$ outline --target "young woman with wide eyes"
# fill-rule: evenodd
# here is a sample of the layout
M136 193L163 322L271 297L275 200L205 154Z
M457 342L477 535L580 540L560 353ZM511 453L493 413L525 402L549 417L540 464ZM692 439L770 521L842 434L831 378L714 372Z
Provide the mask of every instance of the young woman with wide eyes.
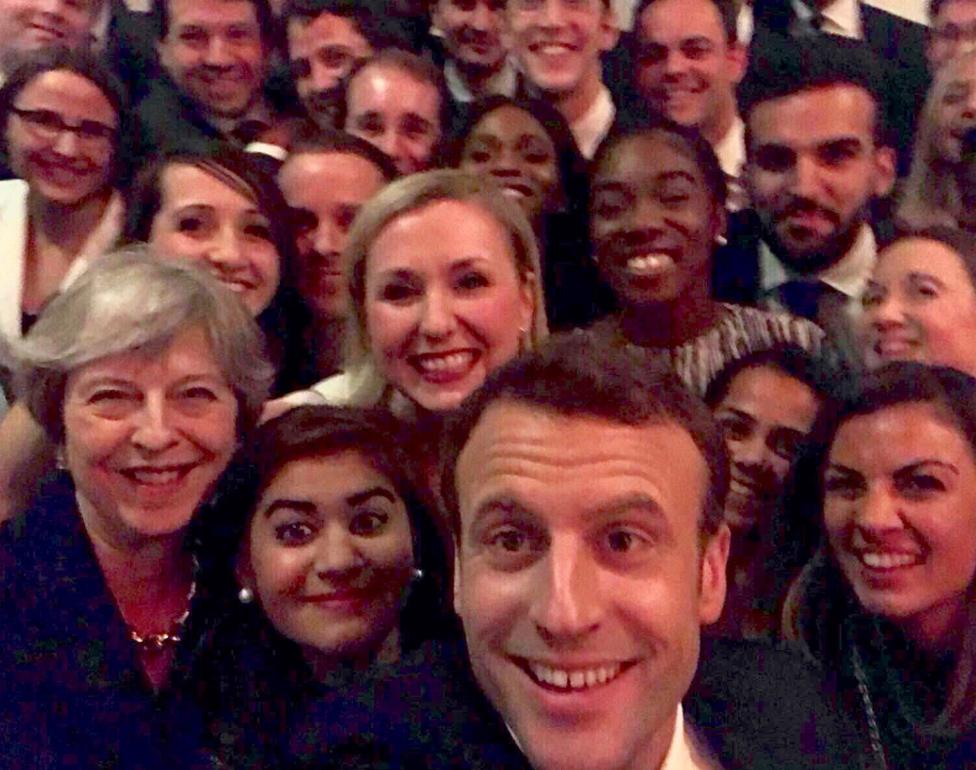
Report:
M787 550L804 550L804 562L814 547L799 535L803 523L794 520L798 513L783 500L789 478L799 458L803 456L813 426L827 396L822 365L797 347L779 347L751 354L730 363L710 385L705 397L723 431L730 459L730 484L725 503L725 520L732 532L728 565L727 594L720 620L706 629L709 634L742 638L772 638L778 630L777 613L787 586L800 566Z
M0 237L5 253L5 269L0 291L0 334L16 340L30 327L43 305L60 289L80 274L89 262L114 246L122 227L123 205L116 191L120 171L125 165L124 141L129 134L127 101L124 89L103 64L87 54L62 51L44 54L13 72L0 91L0 120L3 126L3 149L11 171L20 179L0 182Z
M225 584L238 603L210 644L213 656L203 667L209 671L210 712L214 736L233 735L236 741L215 740L226 766L276 767L275 745L287 734L288 716L321 687L335 687L374 663L392 662L426 641L455 634L446 597L447 551L412 481L402 441L404 427L384 411L315 406L297 408L263 425L216 491L213 521L227 524L208 532L213 553L224 553L224 564L235 565ZM260 725L260 730L226 729L247 724Z
M473 103L466 111L464 121L449 144L449 164L468 172L486 174L497 183L506 196L520 205L531 223L540 247L547 315L553 330L585 326L609 311L613 304L609 289L602 283L590 257L587 217L588 187L585 164L566 121L548 102L536 99L517 100L502 96L494 96Z
M867 378L860 388L841 403L827 429L826 455L821 465L820 496L829 547L812 559L791 589L783 617L787 636L800 642L839 677L843 701L862 730L871 766L894 769L923 767L952 768L968 766L976 752L976 456L976 379L952 369L905 362L889 364Z
M818 355L824 335L820 328L808 321L785 314L717 302L710 296L713 254L724 233L726 221L726 178L710 145L694 130L660 119L613 134L604 141L594 159L591 183L590 228L596 261L621 310L592 326L590 333L612 345L634 345L657 350L687 385L700 395L723 367L742 355L782 344L792 344Z
M869 367L876 367L888 361L911 360L953 367L976 377L976 235L945 227L935 227L905 234L883 249L862 299L864 311L860 318L863 358Z

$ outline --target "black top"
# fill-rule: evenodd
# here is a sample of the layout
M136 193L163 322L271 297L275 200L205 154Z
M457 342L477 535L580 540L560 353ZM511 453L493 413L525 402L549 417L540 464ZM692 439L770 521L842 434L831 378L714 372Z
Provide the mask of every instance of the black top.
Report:
M0 763L3 767L58 768L70 767L129 768L210 767L209 760L197 753L202 723L189 697L193 687L187 675L209 611L206 591L198 590L179 645L167 687L155 694L138 663L136 647L110 594L77 510L73 487L67 474L60 474L46 485L27 514L0 527L0 682Z
M452 768L529 768L528 762L515 745L502 720L481 693L470 671L463 645L439 645L425 648L421 654L347 690L323 695L293 725L289 740L289 767L323 767L437 770ZM727 770L802 770L806 768L858 768L861 745L850 738L816 672L792 654L751 643L703 641L703 654L696 679L684 702L685 714Z

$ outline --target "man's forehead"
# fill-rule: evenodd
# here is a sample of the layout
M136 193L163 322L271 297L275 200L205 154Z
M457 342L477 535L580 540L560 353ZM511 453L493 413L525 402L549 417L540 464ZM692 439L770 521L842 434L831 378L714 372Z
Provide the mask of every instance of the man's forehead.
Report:
M247 0L206 0L202 3L191 0L170 0L169 8L172 24L191 25L245 23L257 23L257 12L255 4Z
M502 399L489 406L475 425L461 451L458 463L459 473L484 477L496 471L504 473L519 463L533 464L543 473L557 475L583 467L603 466L627 473L657 470L661 454L673 451L679 451L700 457L701 453L686 430L667 418L654 419L634 425L597 416L582 414L564 414L544 407Z
M658 0L646 6L635 27L642 42L655 40L667 34L670 39L714 38L718 36L724 40L725 34L721 15L713 0Z
M845 83L828 85L800 91L757 103L748 113L747 124L753 143L778 143L793 146L814 146L851 136L869 141L874 136L876 116L876 103L870 93L860 86Z
M963 23L976 19L976 0L948 0L944 2L937 15L933 20L933 25L940 26L946 23Z

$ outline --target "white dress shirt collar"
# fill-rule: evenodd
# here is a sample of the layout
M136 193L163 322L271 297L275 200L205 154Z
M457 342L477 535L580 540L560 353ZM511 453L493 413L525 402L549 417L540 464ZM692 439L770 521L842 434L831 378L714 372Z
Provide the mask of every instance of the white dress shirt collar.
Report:
M863 37L859 0L832 0L821 12L823 19L822 32L859 40ZM805 22L811 18L813 13L811 8L799 0L792 0L792 5L796 14L797 18Z
M501 69L486 82L485 93L477 96L473 94L459 72L454 59L448 59L444 65L444 74L446 83L451 96L454 101L461 104L467 104L488 95L502 95L510 97L515 95L517 84L517 77L516 70L507 58Z
M581 153L585 159L591 160L595 154L597 149L609 131L615 118L616 110L610 93L607 87L601 83L598 96L585 114L571 125L571 130Z

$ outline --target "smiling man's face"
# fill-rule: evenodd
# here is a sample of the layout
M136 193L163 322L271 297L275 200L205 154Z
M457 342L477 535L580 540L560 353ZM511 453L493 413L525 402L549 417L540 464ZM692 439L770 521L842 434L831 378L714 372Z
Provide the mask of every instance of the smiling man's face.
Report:
M587 87L601 78L601 54L616 45L618 33L615 24L615 17L606 0L509 0L507 12L513 53L531 85L542 93L561 97Z
M676 712L698 665L700 624L717 619L724 599L727 533L701 540L700 525L708 481L706 461L688 433L672 422L651 422L634 426L589 416L568 416L511 401L498 401L485 411L460 454L456 477L460 516L459 553L455 606L462 619L474 674L537 770L621 770L660 766L671 740Z

